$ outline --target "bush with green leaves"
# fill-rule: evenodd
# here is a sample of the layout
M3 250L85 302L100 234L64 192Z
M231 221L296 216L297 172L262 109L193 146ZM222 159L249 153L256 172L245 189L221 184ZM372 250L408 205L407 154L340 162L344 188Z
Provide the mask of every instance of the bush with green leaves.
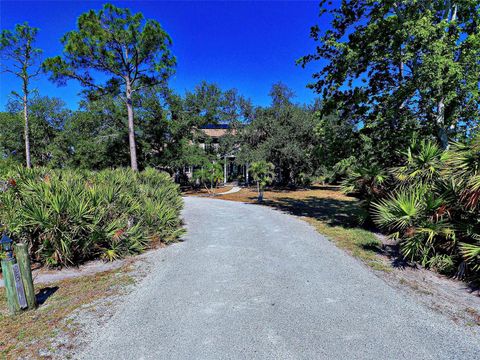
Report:
M415 142L405 154L405 159L402 165L390 170L394 180L385 196L373 202L371 212L374 222L381 228L387 231L391 236L399 241L403 256L410 260L420 262L423 266L432 268L444 273L453 274L475 280L480 280L480 135L464 143L453 143L448 150L443 150L435 143L427 141Z
M47 265L54 266L75 265L94 258L113 260L129 255L140 253L150 246L160 242L167 243L176 239L182 232L180 214L183 204L177 185L172 182L168 174L149 169L139 173L126 169L106 170L98 172L83 171L15 168L1 171L0 178L4 185L0 192L0 220L6 232L17 242L23 242L28 244L33 259Z
M222 167L219 163L213 162L212 163L208 162L200 168L194 171L193 178L203 184L205 188L210 195L215 195L215 189L218 184L222 181L224 176Z

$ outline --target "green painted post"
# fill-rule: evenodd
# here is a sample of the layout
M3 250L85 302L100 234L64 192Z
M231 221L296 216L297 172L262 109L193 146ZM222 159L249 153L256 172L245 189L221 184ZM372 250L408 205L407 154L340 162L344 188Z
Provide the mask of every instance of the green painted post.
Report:
M13 258L8 260L1 260L2 271L6 293L8 308L11 314L15 314L20 312L20 307L15 286L14 274L12 269L14 262Z
M28 309L34 309L36 306L36 300L34 286L32 277L31 268L30 258L28 252L28 245L21 243L15 244L15 254L20 270L22 280L25 292L25 296L28 304Z

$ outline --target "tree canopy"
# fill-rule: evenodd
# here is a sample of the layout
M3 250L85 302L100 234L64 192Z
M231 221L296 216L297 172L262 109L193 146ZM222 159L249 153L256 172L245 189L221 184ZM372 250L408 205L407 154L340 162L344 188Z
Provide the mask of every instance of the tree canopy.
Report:
M449 140L462 138L477 125L479 116L480 46L479 28L480 14L478 1L472 0L450 2L434 0L408 1L345 1L338 7L327 6L327 0L320 2L322 16L332 16L331 29L325 30L317 26L312 27L311 36L318 44L315 53L303 57L298 61L304 66L309 63L321 61L326 64L314 75L313 89L323 96L325 114L339 110L342 118L364 128L366 133L378 142L396 147L405 147L413 132L435 136L445 148Z
M58 56L47 59L44 63L44 69L51 73L51 79L64 86L68 79L76 79L88 90L88 94L92 99L106 93L117 94L124 93L122 97L127 107L129 144L131 166L134 170L138 169L136 149L133 107L133 94L147 87L165 85L167 80L173 71L176 61L170 50L173 41L156 20L145 20L141 13L132 14L128 8L119 8L107 3L98 13L92 10L83 14L78 18L77 29L69 32L60 40L64 46L63 56ZM106 74L110 77L105 83L101 84L94 80L97 72Z

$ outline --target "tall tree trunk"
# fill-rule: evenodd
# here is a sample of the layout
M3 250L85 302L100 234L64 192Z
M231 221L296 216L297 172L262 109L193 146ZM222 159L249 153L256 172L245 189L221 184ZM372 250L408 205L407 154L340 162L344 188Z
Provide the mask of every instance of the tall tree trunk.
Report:
M443 149L448 149L448 139L447 128L445 122L445 106L444 101L445 101L444 97L440 91L441 97L437 104L437 116L436 123L438 131L438 137L440 144ZM448 1L448 6L446 18L449 23L456 21L457 13L457 5L455 4L451 5Z
M26 164L27 168L31 169L31 159L30 148L29 129L28 106L28 85L26 80L24 78L24 82L23 93L24 91L23 99L24 121L24 136L25 146Z
M260 185L260 181L257 181L257 185L258 197L258 202L262 202L263 200L263 190Z
M128 123L129 145L131 161L131 167L133 171L138 171L138 167L136 149L135 135L134 128L134 116L132 98L132 92L130 80L127 76L126 81L126 101L128 116Z
M443 97L442 97L437 104L437 118L436 123L438 131L438 137L440 144L443 149L446 149L448 146L448 138L447 131L445 123L445 109L444 101Z

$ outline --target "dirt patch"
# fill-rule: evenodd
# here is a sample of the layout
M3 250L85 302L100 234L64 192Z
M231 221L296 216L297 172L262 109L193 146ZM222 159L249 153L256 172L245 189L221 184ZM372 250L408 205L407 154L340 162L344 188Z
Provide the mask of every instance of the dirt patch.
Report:
M457 323L471 328L476 331L480 331L480 290L474 289L464 282L446 277L423 268L406 267L400 268L392 266L393 271L387 272L377 273L377 275L385 280L390 285L409 295L413 296L420 302L430 308L447 316Z
M129 260L124 259L111 262L107 262L100 260L91 261L77 267L64 268L57 270L44 267L37 268L32 270L33 280L35 284L47 284L68 279L78 278L79 277L92 275L98 273L110 271L118 269L127 264ZM0 280L0 287L4 287L3 277Z
M137 281L147 274L156 257L161 249L156 249L136 257L123 260L114 265L121 266L106 271L98 272L101 268L99 264L87 266L78 277L78 270L74 277L67 277L59 281L43 284L36 283L38 309L26 312L16 316L10 316L7 311L4 289L0 289L0 358L11 359L70 359L80 352L91 340L93 334L99 333L104 325L115 313L127 294L133 290Z
M66 267L59 269L51 269L47 267L32 265L32 273L34 284L49 284L55 282L87 276L93 275L99 273L116 270L133 263L134 261L149 257L151 252L157 251L155 248L147 251L141 254L109 262L102 260L93 260L75 267ZM5 286L4 285L3 279L0 273L0 288ZM165 247L164 243L160 243L155 247L160 248Z

